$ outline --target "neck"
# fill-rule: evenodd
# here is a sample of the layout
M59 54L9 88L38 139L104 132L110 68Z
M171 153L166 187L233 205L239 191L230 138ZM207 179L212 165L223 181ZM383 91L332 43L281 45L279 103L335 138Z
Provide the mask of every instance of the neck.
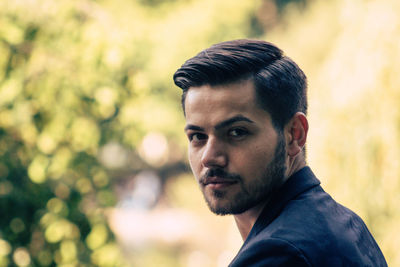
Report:
M299 155L297 156L292 158L288 157L287 162L287 168L285 176L286 177L285 181L295 173L301 169L306 166L306 163L303 155Z
M265 201L250 209L240 214L235 214L234 217L237 226L243 240L244 241L245 241L249 234L256 221L263 209L267 202L268 201Z

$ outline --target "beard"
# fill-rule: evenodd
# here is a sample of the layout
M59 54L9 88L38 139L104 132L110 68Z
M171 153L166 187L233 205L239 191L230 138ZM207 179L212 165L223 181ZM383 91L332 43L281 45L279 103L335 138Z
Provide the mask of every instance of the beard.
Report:
M206 196L204 187L202 187L203 195L210 210L217 215L240 214L253 207L263 202L267 202L271 197L271 196L282 184L285 178L286 166L285 158L286 154L285 144L283 134L278 134L278 140L273 159L271 161L266 167L261 177L250 181L247 184L240 175L226 172L226 171L220 168L214 168L209 170L200 180L204 179L208 176L218 176L236 181L240 187L240 190L227 201L228 193L226 190L213 190L210 197ZM222 203L225 202L222 206L217 203Z

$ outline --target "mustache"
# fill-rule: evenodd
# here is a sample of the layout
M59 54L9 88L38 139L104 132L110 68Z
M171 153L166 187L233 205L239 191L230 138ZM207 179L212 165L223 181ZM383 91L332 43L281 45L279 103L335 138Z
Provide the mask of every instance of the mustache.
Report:
M201 183L205 183L207 179L211 178L212 177L217 177L225 179L234 181L238 181L242 180L241 176L237 174L227 172L224 170L220 168L211 168L210 170L209 168L203 176L202 175L199 181Z

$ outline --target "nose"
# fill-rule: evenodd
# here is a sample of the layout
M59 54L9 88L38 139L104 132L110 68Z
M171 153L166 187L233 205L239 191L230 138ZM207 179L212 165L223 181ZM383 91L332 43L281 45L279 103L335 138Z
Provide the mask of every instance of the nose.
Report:
M206 145L204 148L201 159L202 165L205 167L222 167L220 168L226 167L226 166L228 162L227 153L224 147L223 142L217 140L217 138L211 137L209 137Z

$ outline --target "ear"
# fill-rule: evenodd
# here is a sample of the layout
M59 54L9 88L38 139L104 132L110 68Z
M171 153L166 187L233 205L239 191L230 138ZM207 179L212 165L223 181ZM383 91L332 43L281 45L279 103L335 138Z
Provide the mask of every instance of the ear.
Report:
M308 130L308 121L304 113L298 111L286 125L284 130L285 132L287 152L290 158L293 158L300 153L304 146L306 142Z

